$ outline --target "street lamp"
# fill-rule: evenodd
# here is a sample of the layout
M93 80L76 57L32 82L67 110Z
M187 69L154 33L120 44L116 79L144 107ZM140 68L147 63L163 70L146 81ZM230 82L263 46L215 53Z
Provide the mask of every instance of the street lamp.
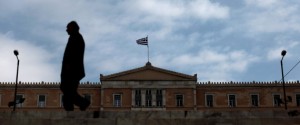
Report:
M13 111L15 111L17 102L16 97L17 99L16 95L17 97L17 92L18 78L19 65L19 61L20 62L18 58L19 52L16 50L14 50L14 55L16 56L17 60L17 67L16 80L15 87L14 100L14 106L13 104L14 108L13 106Z
M16 104L20 104L24 102L25 100L25 98L19 98L17 101L17 92L18 78L19 66L19 62L20 62L18 57L19 53L17 50L15 50L13 51L15 56L16 56L17 60L17 71L16 76L15 89L14 96L14 100L8 103L9 108L10 107L13 106L13 110L14 112L16 108Z
M287 102L286 97L285 84L284 78L283 67L283 59L287 52L286 50L282 50L281 55L282 55L281 64L282 79L283 85L282 83L283 87L284 99L285 110L287 110Z

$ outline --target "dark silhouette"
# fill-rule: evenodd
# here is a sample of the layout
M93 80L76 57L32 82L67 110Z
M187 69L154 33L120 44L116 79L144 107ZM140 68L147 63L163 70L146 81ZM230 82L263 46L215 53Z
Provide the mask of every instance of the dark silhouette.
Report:
M67 111L73 111L74 109L74 105L79 106L82 111L86 110L90 103L88 100L82 97L78 94L77 89L80 83L80 80L85 76L84 67L84 53L85 45L84 40L82 36L79 32L79 28L78 24L74 21L71 21L67 26L67 30L66 30L70 37L69 38L65 50L62 63L61 77L61 81L60 88L63 93L63 97L62 98L64 109Z

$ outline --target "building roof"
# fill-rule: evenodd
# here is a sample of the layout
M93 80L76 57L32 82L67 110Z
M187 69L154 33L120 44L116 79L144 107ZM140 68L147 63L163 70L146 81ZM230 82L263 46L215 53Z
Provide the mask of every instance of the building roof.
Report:
M181 73L168 70L152 66L150 62L147 62L145 66L129 70L117 73L104 76L103 74L100 74L100 81L197 81L197 74L193 75L194 76Z

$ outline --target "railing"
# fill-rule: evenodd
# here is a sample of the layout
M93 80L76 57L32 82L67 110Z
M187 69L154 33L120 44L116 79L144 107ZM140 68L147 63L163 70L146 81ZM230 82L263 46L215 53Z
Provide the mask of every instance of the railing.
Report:
M199 86L282 86L282 82L274 81L256 81L238 82L234 81L222 82L214 82L209 81L205 82L197 82L196 85ZM21 81L17 84L21 87L44 87L42 86L49 87L58 87L60 84L60 82L43 82L45 81L37 82L21 82ZM82 87L87 87L91 86L96 87L101 87L101 82L90 82L86 81L88 82L81 82L80 85ZM14 87L15 83L16 82L0 82L0 87ZM288 81L284 83L288 86L300 86L300 84L299 80L297 81Z
M227 82L214 82L208 81L206 82L198 82L197 85L200 86L282 86L282 82L274 81L259 81L243 82L235 82L231 81ZM299 80L297 81L288 81L284 83L288 86L300 86L300 84Z
M25 88L34 87L32 88L41 87L59 87L60 83L61 82L43 82L45 81L39 82L21 82L21 80L18 84L18 88ZM99 82L81 82L79 86L82 87L101 87L101 83ZM15 87L15 82L0 82L0 88L8 88Z

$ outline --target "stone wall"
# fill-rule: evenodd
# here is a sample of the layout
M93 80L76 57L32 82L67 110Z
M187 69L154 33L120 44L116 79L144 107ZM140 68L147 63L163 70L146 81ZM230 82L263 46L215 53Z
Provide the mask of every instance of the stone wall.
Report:
M59 88L59 84L61 83L55 82L20 82L18 85L17 94L22 95L25 99L25 100L20 110L30 110L30 111L34 110L39 111L37 110L59 111L63 111L61 99L62 93L60 89ZM101 84L100 83L88 82L84 82L86 83L81 83L79 86L78 92L82 95L83 95L87 94L91 96L91 104L89 108L89 110L95 110L100 108L100 102L101 98L100 93ZM0 82L0 111L7 110L5 111L10 111L12 107L10 108L8 107L8 103L14 100L15 84L16 83L10 82ZM39 95L45 95L45 107L38 107L38 103Z
M268 111L225 111L221 112L213 111L141 111L120 111L116 112L112 111L94 112L32 112L34 111L26 112L0 112L0 125L300 125L300 116L294 116L292 117L288 115L288 111L282 110L270 110Z
M188 110L197 110L199 111L215 109L220 109L225 110L235 108L243 110L250 110L258 108L273 109L280 109L284 107L282 103L280 107L275 103L274 95L280 95L281 100L283 97L282 83L278 82L221 82L201 82L197 83L194 81L106 81L101 83L97 82L94 83L90 82L81 83L78 90L81 95L91 95L91 105L88 110L92 111L97 110L111 111L122 110L122 111L127 110L179 110L183 111ZM59 88L59 83L53 82L20 82L18 85L18 94L24 95L25 101L22 108L18 110L29 111L35 110L40 111L46 110L50 111L57 110L63 111L61 104L61 96L62 94ZM163 107L155 107L155 92L153 92L153 107L142 107L135 107L135 103L134 94L136 89L140 89L142 92L142 103L145 103L145 92L148 88L154 91L158 89L163 90ZM0 82L0 111L6 110L7 111L11 110L8 106L9 102L13 101L14 97L14 90L15 84L12 82ZM289 82L286 82L286 96L292 98L287 104L288 109L299 109L300 105L300 81ZM113 94L122 94L122 107L114 107L113 102ZM43 108L38 107L38 95L45 95L46 97L45 107ZM176 106L176 95L180 94L183 95L183 106ZM229 95L235 95L235 107L231 107L229 104ZM212 106L208 106L207 103L206 95L212 95L213 97ZM252 100L251 95L256 94L258 97L257 105L252 105Z

